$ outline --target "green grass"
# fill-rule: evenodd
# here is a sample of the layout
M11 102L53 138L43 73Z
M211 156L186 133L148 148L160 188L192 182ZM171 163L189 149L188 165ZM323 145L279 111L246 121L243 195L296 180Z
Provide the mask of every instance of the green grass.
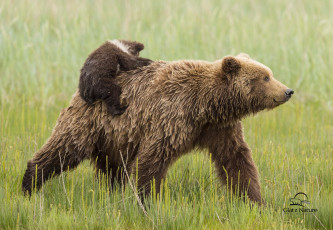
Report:
M22 228L27 229L154 229L333 229L333 175L332 171L333 159L333 68L333 5L332 1L295 0L263 1L180 1L176 0L160 1L36 1L0 1L0 203L0 229ZM146 217L139 206L129 185L122 189L119 185L114 191L109 192L106 185L95 178L92 167L86 162L73 171L51 180L29 199L22 195L21 182L27 162L49 137L61 109L67 106L78 85L79 70L88 54L107 39L122 38L141 41L147 46L141 55L155 60L200 59L213 61L229 54L248 53L257 60L271 67L277 79L294 89L296 93L290 102L272 111L261 113L244 121L246 139L251 148L261 176L262 194L268 204L266 208L253 208L231 196L219 182L210 161L209 153L194 152L182 158L169 170L160 199L150 201ZM318 209L317 214L283 213L283 208L289 207L288 200L300 191L307 193L312 207Z

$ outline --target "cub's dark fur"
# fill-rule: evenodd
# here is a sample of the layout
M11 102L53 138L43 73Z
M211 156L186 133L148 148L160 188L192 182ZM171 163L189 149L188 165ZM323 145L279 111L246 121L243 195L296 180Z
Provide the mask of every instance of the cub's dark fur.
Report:
M152 61L145 58L139 57L139 52L144 49L144 45L134 41L115 40L106 42L89 55L81 70L79 85L80 96L87 102L91 104L97 100L100 99L106 102L109 112L113 115L120 115L126 110L127 106L121 106L120 101L121 87L115 83L114 79L119 71L125 71L132 70L138 67L149 65Z

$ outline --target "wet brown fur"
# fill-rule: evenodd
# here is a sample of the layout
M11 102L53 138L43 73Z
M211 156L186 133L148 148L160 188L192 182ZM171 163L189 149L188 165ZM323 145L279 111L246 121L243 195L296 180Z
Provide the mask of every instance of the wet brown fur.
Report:
M22 188L24 192L31 192L32 181L35 177L36 163L38 167L37 184L38 189L45 180L51 176L54 170L57 175L61 171L60 156L64 169L76 167L83 159L90 159L95 166L97 172L108 173L111 178L111 182L119 181L123 170L122 155L127 169L130 173L135 173L138 164L138 187L148 195L151 189L150 180L155 179L156 191L159 192L161 180L165 177L168 168L177 159L195 148L208 149L216 166L219 177L223 183L228 183L228 187L239 194L247 193L250 200L261 204L262 200L260 190L258 171L252 157L251 151L244 139L241 119L247 115L252 114L264 109L271 109L287 101L285 94L287 87L274 79L270 69L244 55L240 55L235 57L229 56L212 63L203 61L185 61L167 62L159 61L147 66L132 71L120 73L116 80L119 85L123 88L122 99L129 101L129 107L121 117L114 117L108 114L105 103L99 102L89 106L76 92L73 96L70 106L62 111L50 139L46 143L34 156L28 163L28 167L23 179ZM270 76L270 83L263 80L264 76Z
M80 71L79 90L81 96L87 103L91 104L100 99L105 101L105 102L111 115L121 115L126 110L127 106L120 104L121 87L116 82L114 79L119 71L128 71L140 67L148 65L153 61L145 58L139 57L139 52L144 49L144 45L141 43L133 41L119 40L115 40L106 42L90 54L84 64ZM119 46L120 45L126 50L122 50ZM115 44L111 42L118 42Z

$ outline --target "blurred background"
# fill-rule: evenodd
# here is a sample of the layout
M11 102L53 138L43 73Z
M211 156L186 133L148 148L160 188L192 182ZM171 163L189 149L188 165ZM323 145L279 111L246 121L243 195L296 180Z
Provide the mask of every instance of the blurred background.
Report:
M4 204L0 209L0 228L50 226L57 228L82 227L138 228L144 226L163 228L250 228L315 228L332 229L333 151L332 143L333 129L333 44L333 1L291 0L270 1L258 0L154 1L144 0L104 1L100 0L18 1L7 0L0 2L0 197ZM247 118L244 122L245 135L251 148L261 176L263 197L268 201L270 211L260 215L251 213L250 209L239 204L235 206L226 204L227 194L211 171L209 158L198 151L178 161L168 174L168 187L171 201L164 201L149 210L150 219L141 215L133 200L112 206L97 205L101 200L96 194L101 191L95 181L92 167L85 163L75 172L66 174L66 186L73 189L72 197L77 208L67 202L66 196L58 180L50 181L46 186L45 193L37 193L34 204L22 196L20 186L27 160L39 149L50 135L61 109L67 106L78 85L79 71L89 53L108 39L120 39L135 40L146 44L141 56L156 60L198 59L212 61L244 52L271 68L276 78L295 91L293 98L287 103L275 110ZM300 191L306 192L314 206L320 210L316 214L290 215L283 213L282 209L288 205L288 199ZM109 194L103 190L107 198L117 202L122 199L122 193ZM215 191L217 195L204 197L206 193ZM181 197L178 192L185 187L188 188ZM215 185L206 185L211 179ZM189 177L180 182L185 174ZM202 175L205 180L198 182ZM85 184L81 178L87 178ZM114 221L108 221L111 215Z

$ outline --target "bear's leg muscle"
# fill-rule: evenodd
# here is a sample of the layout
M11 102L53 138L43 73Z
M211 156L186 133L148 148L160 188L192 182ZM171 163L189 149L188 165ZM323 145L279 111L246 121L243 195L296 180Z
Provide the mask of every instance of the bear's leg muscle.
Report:
M220 177L224 183L227 183L229 189L231 189L235 194L242 195L246 192L250 200L256 202L261 205L262 201L260 190L260 186L258 172L257 168L252 158L250 149L245 146L233 146L233 151L228 153L234 154L234 157L227 159L220 158L219 156L213 157L215 163Z
M58 144L62 147L57 147L49 143L42 147L27 164L27 168L23 178L22 185L22 189L24 193L28 193L30 195L34 187L37 191L46 180L50 178L54 175L57 175L66 170L75 168L84 158L79 155L75 150L75 148L71 149L67 146L61 144Z
M171 158L164 159L163 151L157 151L163 148L158 148L151 146L146 148L142 151L140 151L136 159L132 163L131 172L136 179L136 171L138 175L138 188L140 195L142 199L150 194L155 184L155 189L157 195L160 191L161 182L165 177L167 170L171 164ZM144 150L155 150L150 152Z
M250 200L259 204L264 203L261 197L259 177L257 168L252 158L251 151L244 139L243 134L242 126L241 122L239 122L233 126L225 128L214 128L207 130L205 137L202 141L201 145L208 148L212 156L212 158L216 166L219 176L224 184L227 184L228 188L232 190L232 192L241 196L246 192Z
M113 188L116 181L120 184L122 184L124 177L123 167L118 165L112 161L107 154L99 154L99 156L91 163L94 163L97 177L98 176L104 176L106 180L107 179L110 184L111 188Z
M121 87L115 83L113 79L104 79L99 82L94 86L94 90L95 98L99 98L105 101L109 112L113 115L118 115L122 114L126 110L127 106L122 106L120 103Z
M152 60L140 57L129 55L125 53L119 53L118 56L118 61L120 66L120 70L123 71L127 71L135 69L141 67L146 66L152 63L153 62Z

